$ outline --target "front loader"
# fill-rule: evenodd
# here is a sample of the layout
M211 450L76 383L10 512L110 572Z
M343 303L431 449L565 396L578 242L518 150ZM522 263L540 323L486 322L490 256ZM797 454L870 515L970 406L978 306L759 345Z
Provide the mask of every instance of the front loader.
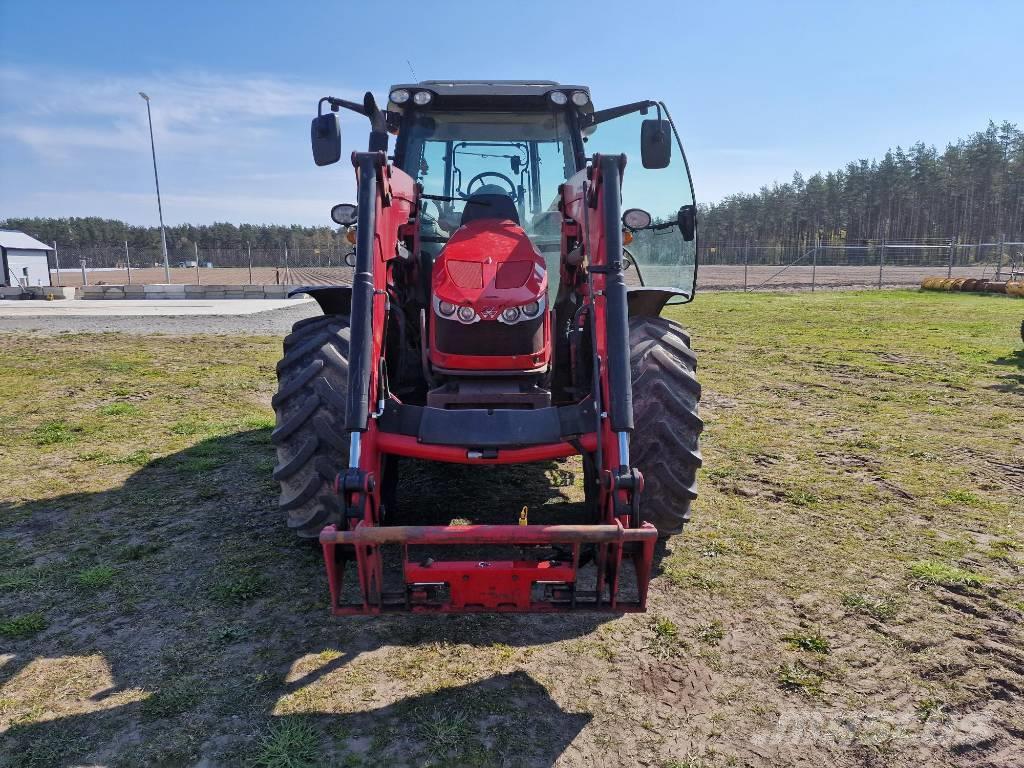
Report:
M311 127L314 161L325 166L341 159L339 109L354 111L370 120L369 149L352 153L358 202L334 206L331 218L355 231L352 285L298 289L315 297L324 315L300 321L285 340L274 404L281 506L293 531L322 544L333 613L521 611L644 611L657 538L681 531L696 493L700 391L688 334L660 314L666 304L692 301L696 276L695 206L687 161L665 105L651 100L595 111L588 88L533 81L429 81L393 86L385 110L367 93L362 104L325 96ZM582 523L531 524L526 510L511 510L502 524L426 525L413 504L396 509L399 474L410 459L476 465L544 462L581 455L586 506Z

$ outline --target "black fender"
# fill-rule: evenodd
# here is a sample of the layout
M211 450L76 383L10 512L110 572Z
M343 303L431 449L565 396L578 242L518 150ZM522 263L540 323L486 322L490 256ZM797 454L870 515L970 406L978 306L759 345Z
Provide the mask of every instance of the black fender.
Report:
M314 298L325 315L350 315L352 302L352 285L326 285L324 286L306 286L294 288L288 292L288 298L300 294L306 294Z
M669 300L675 297L683 297L689 301L692 295L678 288L668 287L632 287L627 289L627 305L629 317L639 316L650 317L658 317Z

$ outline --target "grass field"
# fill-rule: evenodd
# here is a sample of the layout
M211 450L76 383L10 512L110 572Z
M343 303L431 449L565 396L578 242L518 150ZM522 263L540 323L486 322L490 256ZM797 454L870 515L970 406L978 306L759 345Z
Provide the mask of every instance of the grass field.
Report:
M663 551L647 614L622 617L408 617L338 620L326 616L326 589L317 552L294 543L275 512L270 400L280 339L0 335L0 765L491 766L1008 766L1024 764L1024 359L1019 334L1024 302L1000 297L875 291L867 293L776 295L716 294L671 313L694 333L704 387L705 467L693 525ZM553 514L581 500L580 465L570 461L523 469L449 470L410 466L401 498L407 507L471 519L481 503L514 519L523 503Z

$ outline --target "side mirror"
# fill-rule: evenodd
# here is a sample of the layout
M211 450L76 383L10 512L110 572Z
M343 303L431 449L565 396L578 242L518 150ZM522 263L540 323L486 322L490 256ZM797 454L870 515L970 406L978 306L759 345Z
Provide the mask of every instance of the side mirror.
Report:
M322 114L313 119L311 125L311 142L314 161L317 166L324 166L337 162L341 156L341 139L340 120L337 114L331 112L326 114Z
M332 207L331 212L331 217L334 222L342 226L351 226L356 224L358 215L358 206L354 204L341 203Z
M683 239L688 242L695 240L696 228L696 207L692 204L687 204L680 208L678 214L678 225L682 233Z
M669 121L662 119L642 120L641 129L641 156L642 164L645 169L663 169L669 165L671 158L672 132Z

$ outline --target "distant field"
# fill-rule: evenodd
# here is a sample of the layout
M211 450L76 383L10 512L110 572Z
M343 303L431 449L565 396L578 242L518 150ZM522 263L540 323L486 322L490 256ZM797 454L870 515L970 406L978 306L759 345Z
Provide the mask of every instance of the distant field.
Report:
M0 689L0 765L7 766L512 766L699 768L735 766L949 766L1003 768L1024 763L1024 353L1018 333L1024 302L997 296L870 291L706 296L672 313L693 331L704 389L704 466L693 525L661 551L648 614L621 617L479 616L329 619L320 554L294 543L275 508L270 399L281 338L0 334ZM567 461L504 469L404 464L399 513L439 521L460 517L513 520L527 503L532 521L561 519L582 499L580 463Z
M351 282L352 271L349 267L319 268L260 268L252 269L252 283L264 284L320 285ZM787 269L777 266L751 266L747 272L747 286L753 289L768 280L766 287L779 289L809 287L812 281L812 266L800 266ZM878 285L878 267L820 266L814 270L814 282L824 288L863 288ZM741 289L744 285L744 267L731 265L699 266L698 286L705 289ZM891 287L919 285L924 277L935 275L946 276L946 267L885 267L882 285ZM245 284L251 282L247 268L200 268L197 281L206 284ZM89 283L123 284L128 282L127 271L105 270L90 273ZM132 283L165 283L163 268L132 269ZM992 267L957 267L953 274L959 277L993 277ZM196 269L175 268L170 270L172 283L197 283ZM61 281L64 286L82 285L81 272L61 271Z

